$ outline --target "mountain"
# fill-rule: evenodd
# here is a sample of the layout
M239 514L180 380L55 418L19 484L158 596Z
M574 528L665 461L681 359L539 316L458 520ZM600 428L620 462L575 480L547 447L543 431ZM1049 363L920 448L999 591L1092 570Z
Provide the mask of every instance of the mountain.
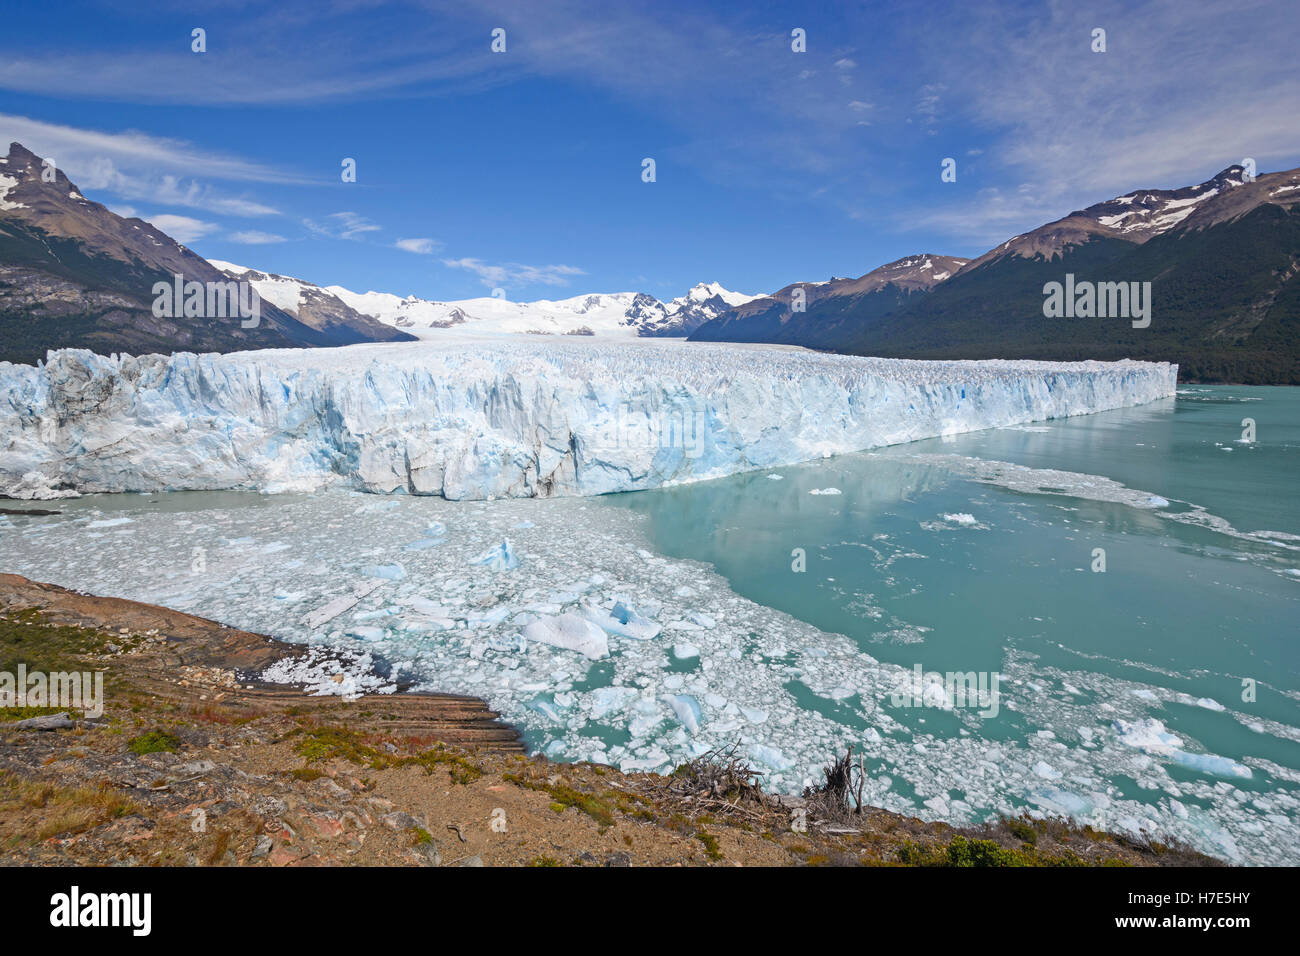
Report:
M460 331L489 334L515 333L644 336L684 336L733 307L749 302L753 297L729 291L716 283L699 283L685 295L665 303L646 293L631 292L586 294L565 299L515 302L503 298L485 297L446 302L380 292L355 293L341 286L329 286L320 291L336 298L358 312L395 328L420 330L456 327Z
M328 336L340 344L352 344L356 342L414 340L414 336L401 332L369 315L358 312L335 295L307 281L272 273L268 273L218 260L207 260L229 278L250 281L263 302L269 302L308 327Z
M723 313L696 330L691 339L703 341L766 342L801 345L817 348L831 348L852 330L851 325L866 318L886 315L906 305L913 296L927 291L959 271L969 261L949 256L922 254L900 259L880 267L856 279L833 277L827 281L791 284L769 296L759 297ZM858 307L846 319L843 306L852 300ZM799 293L803 300L803 310L796 308Z
M171 283L177 273L187 281L227 283L230 279L205 260L143 220L123 218L85 197L63 172L45 165L40 158L16 142L0 162L0 361L34 363L52 348L83 347L102 353L119 352L229 351L271 347L324 346L394 337L394 331L369 322L363 327L313 325L264 302L256 328L244 328L240 317L154 316L154 283Z
M642 317L638 317L639 334L650 336L680 336L689 335L701 326L733 308L741 306L757 298L741 293L730 292L717 283L698 283L685 296L677 297L666 303L658 303L662 311L659 315L649 314L654 312L653 307Z
M1151 359L1178 363L1183 380L1300 385L1300 219L1300 169L1261 175L1247 182L1241 166L1230 166L1205 183L1173 190L1143 189L1076 211L988 251L940 283L890 303L868 293L810 297L796 336L784 338L772 323L745 326L742 306L698 330L691 338L793 342L850 353L906 358ZM1045 284L1066 282L1067 273L1079 283L1151 283L1151 322L1146 328L1134 328L1129 318L1049 318L1044 315Z

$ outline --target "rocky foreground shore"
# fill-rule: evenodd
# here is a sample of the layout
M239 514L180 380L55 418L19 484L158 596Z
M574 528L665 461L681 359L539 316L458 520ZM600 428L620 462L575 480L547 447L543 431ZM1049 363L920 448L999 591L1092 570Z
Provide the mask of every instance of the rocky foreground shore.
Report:
M847 809L833 788L802 798L768 796L746 768L720 753L664 776L528 757L517 734L475 697L415 694L368 696L350 701L252 681L249 675L303 649L165 608L82 594L0 573L0 672L103 671L105 678L104 712L96 718L48 707L0 707L0 862L10 865L464 865L1214 865L1216 861L1187 850L1047 821L1016 819L961 830L872 808Z

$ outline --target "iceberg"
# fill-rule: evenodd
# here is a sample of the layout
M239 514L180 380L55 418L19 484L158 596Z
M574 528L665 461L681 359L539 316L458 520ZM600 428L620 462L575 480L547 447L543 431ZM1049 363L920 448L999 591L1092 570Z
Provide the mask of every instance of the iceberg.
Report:
M578 652L589 658L603 658L609 655L607 634L593 623L574 613L565 613L554 617L539 618L527 624L522 633L525 641L538 642Z
M55 350L38 366L0 363L0 494L23 498L53 498L75 493L241 489L268 492L311 492L331 485L364 492L436 495L455 500L589 495L654 488L943 435L1063 417L1146 403L1174 395L1177 365L1144 362L912 361L837 355L774 347L659 341L557 343L473 338L313 349L265 350L226 354L98 355L86 350Z
M484 566L496 572L516 569L519 565L518 558L511 548L508 540L503 540L501 544L487 551L471 562L476 565Z
M602 609L589 606L585 606L582 610L583 616L610 634L626 637L637 640L648 640L657 636L661 630L660 626L642 616L633 608L622 602L616 602L613 608L607 612Z

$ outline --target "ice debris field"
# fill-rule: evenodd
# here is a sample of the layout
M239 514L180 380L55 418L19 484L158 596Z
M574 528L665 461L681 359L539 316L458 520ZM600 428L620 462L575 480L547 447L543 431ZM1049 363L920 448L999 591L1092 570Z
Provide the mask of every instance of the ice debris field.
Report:
M331 485L379 493L404 492L458 499L584 495L652 488L937 436L1135 405L1174 395L1177 366L1133 361L1062 363L1020 361L924 362L820 354L796 349L675 342L573 343L468 340L328 349L106 357L82 350L53 351L40 367L0 363L0 495L44 499L86 492L241 489L274 492L312 491Z
M989 736L974 709L953 708L957 731L891 717L888 695L911 686L912 670L878 660L846 636L829 633L740 596L706 564L654 555L642 531L644 518L596 499L508 500L485 503L335 491L317 495L179 494L150 502L146 496L100 496L64 503L58 516L0 518L0 567L37 579L170 606L320 649L307 663L278 667L264 675L328 693L391 692L400 686L479 696L525 733L529 746L559 760L592 760L631 770L666 771L695 755L737 742L773 792L797 792L850 743L872 758L865 797L871 804L928 818L971 824L1001 814L1063 815L1107 829L1179 838L1227 859L1252 863L1300 861L1295 773L1262 760L1247 766L1186 741L1162 723L1161 706L1172 702L1222 710L1223 705L1134 680L1043 666L1033 655L1009 654L999 674L1000 707L1028 728L1022 737ZM1162 800L1157 805L1118 790L1113 780L1125 775ZM1257 730L1296 740L1297 729L1263 721ZM1060 740L1047 727L1078 727L1079 742ZM1179 765L1211 774L1184 780ZM1261 773L1285 782L1256 788Z

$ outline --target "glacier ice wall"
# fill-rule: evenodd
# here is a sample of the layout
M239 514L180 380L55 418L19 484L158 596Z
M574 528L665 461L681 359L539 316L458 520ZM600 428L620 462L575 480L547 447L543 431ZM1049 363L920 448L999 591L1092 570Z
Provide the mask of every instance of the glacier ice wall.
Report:
M470 340L307 350L104 357L84 350L57 350L39 367L0 363L0 494L31 499L90 492L251 489L268 492L307 491L333 484L373 492L441 495L449 499L596 494L650 488L924 438L1141 404L1174 395L1177 366L1133 361L1061 363L1023 361L927 362L840 356L783 348L672 342L621 343Z

